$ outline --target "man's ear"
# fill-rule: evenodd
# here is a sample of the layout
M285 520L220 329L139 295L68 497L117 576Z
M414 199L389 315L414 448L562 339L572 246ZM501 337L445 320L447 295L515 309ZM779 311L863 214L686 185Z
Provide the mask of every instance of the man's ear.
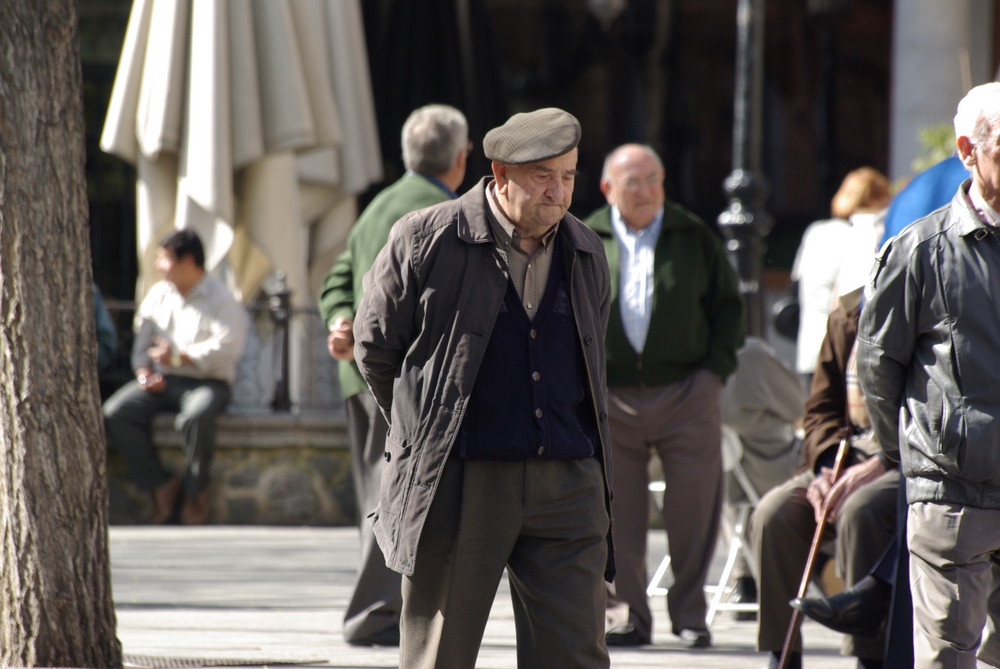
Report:
M605 198L607 200L610 202L609 195L610 190L611 192L611 184L609 180L605 179L601 179L599 183L599 187L602 194Z
M970 168L975 165L976 161L974 150L974 146L968 136L961 136L956 139L956 146L963 164L968 168Z
M496 186L497 190L502 192L502 189L505 188L508 181L507 171L509 166L507 164L494 160L491 163L491 167L494 178L496 182Z

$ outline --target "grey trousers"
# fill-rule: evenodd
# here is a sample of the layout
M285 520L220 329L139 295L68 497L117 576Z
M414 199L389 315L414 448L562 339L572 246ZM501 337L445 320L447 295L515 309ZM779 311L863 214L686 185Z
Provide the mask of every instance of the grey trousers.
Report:
M816 526L813 508L806 498L806 490L814 475L808 470L768 492L761 500L751 519L751 535L758 564L759 612L758 649L762 651L778 651L782 649L792 612L788 603L797 593ZM854 584L874 566L895 536L896 495L900 479L898 470L892 470L858 489L844 502L835 525L829 527L827 537L836 539L836 556L838 571L848 585ZM841 653L867 659L880 659L884 653L884 635L876 638L845 637ZM794 650L802 650L802 639L800 634Z
M646 593L647 581L646 553L649 518L648 465L654 451L662 462L665 486L662 517L668 540L674 582L667 592L667 609L674 631L705 628L707 608L704 588L717 543L724 492L719 399L723 385L716 375L703 369L680 382L651 388L609 388L609 416L613 445L614 534L617 575L608 600L608 626L614 627L627 623L633 625L641 636L650 640L654 621Z
M104 404L103 411L106 432L109 442L119 451L134 481L140 488L150 491L165 484L173 474L162 465L153 442L152 426L155 415L162 412L176 411L175 427L183 436L187 464L183 476L185 493L195 495L206 487L209 479L214 446L215 418L224 411L231 399L231 390L228 382L212 379L196 379L184 376L165 375L166 387L162 392L147 392L134 380L119 388Z
M514 613L519 669L599 669L610 665L604 638L604 574L607 558L607 534L610 522L604 500L604 482L600 463L592 458L579 460L467 461L452 457L447 462L420 538L414 574L403 577L403 612L401 622L401 669L473 669L500 579L506 567L509 578Z
M343 636L347 642L358 641L398 627L402 603L401 590L401 576L387 567L367 515L378 506L381 474L384 462L385 440L388 426L371 393L366 391L347 398L346 405L351 454L351 472L357 506L360 516L359 528L361 552L354 587L344 613Z
M919 502L909 506L907 529L910 558L910 584L913 602L915 668L973 668L979 666L1000 667L1000 640L997 636L997 624L1000 620L1000 510L978 508L954 504Z

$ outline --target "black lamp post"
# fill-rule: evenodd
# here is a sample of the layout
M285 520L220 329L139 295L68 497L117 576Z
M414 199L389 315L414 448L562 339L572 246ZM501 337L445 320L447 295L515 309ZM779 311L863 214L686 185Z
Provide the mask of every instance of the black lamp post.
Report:
M289 359L290 355L289 334L289 324L292 312L291 301L291 291L288 289L284 272L277 271L273 292L270 293L268 302L271 315L275 325L276 353L275 376L275 387L271 407L276 412L290 412L292 404L290 398L289 377Z
M729 206L718 216L718 223L726 240L726 250L739 278L740 290L746 302L748 331L751 335L764 336L764 311L761 290L763 239L771 230L772 219L763 206L770 189L761 171L762 102L763 98L764 0L737 0L737 51L735 77L732 170L724 181L723 187L729 198Z

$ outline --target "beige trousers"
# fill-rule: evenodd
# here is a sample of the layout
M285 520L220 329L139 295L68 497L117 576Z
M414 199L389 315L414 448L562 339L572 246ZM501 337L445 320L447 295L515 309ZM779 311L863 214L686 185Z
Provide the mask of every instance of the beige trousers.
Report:
M915 668L971 668L979 666L1000 667L1000 640L997 636L997 623L1000 618L1000 511L953 504L919 502L909 506L907 528L910 556L910 583L913 600Z
M631 623L642 637L651 640L652 614L646 594L647 581L646 552L650 502L648 465L653 452L661 459L665 485L661 517L667 534L674 581L667 593L667 609L675 632L685 629L704 629L707 610L704 587L717 543L724 489L721 453L720 395L723 386L720 379L704 369L677 383L649 388L609 388L609 417L613 447L613 528L617 574L613 589L609 594L609 628Z

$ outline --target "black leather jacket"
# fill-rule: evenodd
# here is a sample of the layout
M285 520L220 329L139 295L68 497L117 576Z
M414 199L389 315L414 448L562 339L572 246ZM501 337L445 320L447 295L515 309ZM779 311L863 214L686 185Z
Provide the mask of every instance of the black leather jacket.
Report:
M947 502L993 509L1000 508L1000 319L996 306L1000 288L1000 236L978 216L967 197L971 181L965 181L950 204L907 227L885 246L876 263L859 326L858 372L878 441L889 458L900 460L907 479L908 502Z

